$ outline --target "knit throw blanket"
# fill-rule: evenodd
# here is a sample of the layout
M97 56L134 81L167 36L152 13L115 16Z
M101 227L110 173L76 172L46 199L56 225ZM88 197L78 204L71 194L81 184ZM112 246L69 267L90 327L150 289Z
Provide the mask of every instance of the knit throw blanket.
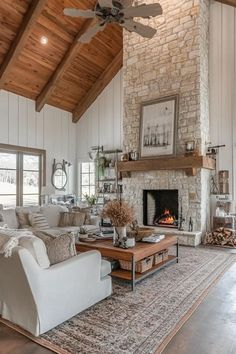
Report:
M4 228L0 228L0 254L3 254L5 258L6 257L10 257L14 248L14 247L18 246L20 237L25 236L32 236L32 232L27 230L17 230L9 229L2 227Z
M10 257L12 255L12 251L14 247L18 246L19 242L19 239L15 237L11 237L6 235L1 235L0 238L0 254L3 254L5 258L6 257Z

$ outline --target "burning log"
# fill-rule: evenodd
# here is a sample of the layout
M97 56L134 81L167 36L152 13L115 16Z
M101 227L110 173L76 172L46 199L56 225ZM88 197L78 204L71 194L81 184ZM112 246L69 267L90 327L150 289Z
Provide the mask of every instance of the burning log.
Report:
M176 226L177 225L177 221L174 215L172 215L169 209L165 209L162 215L157 218L154 222L154 225L172 226Z
M207 233L204 238L203 243L203 244L223 246L234 247L235 249L236 245L236 234L235 230L225 228L221 227L210 233Z

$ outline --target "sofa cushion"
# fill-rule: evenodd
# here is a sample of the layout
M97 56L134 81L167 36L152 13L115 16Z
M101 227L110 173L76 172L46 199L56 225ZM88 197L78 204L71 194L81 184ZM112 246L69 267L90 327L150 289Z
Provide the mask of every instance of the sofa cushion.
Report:
M65 233L55 237L51 234L44 231L38 231L34 233L38 237L44 242L46 247L49 260L51 265L59 263L71 258L77 254L75 246L75 236L71 233Z
M29 213L39 213L40 211L40 206L21 207L19 207L19 206L17 207L16 208L16 212L19 224L19 228L23 229L28 228L30 228Z
M67 212L68 210L67 208L59 205L49 205L41 207L41 213L43 213L46 218L48 223L50 227L56 227L59 225L60 217L60 213L63 212Z
M15 209L2 209L4 210L0 210L0 214L1 222L2 222L8 226L6 227L13 229L17 229L19 228L19 224Z
M107 275L111 273L111 263L108 261L102 259L101 264L101 278L106 276Z
M50 227L47 221L45 216L41 213L29 213L29 220L32 227L36 229L45 230L50 229Z

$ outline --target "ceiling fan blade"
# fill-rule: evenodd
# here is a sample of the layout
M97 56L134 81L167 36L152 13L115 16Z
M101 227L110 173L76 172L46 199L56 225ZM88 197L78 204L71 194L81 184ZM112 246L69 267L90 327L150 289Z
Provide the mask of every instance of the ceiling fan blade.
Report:
M113 8L113 1L111 0L98 0L98 3L101 8Z
M155 4L143 4L138 6L132 7L133 6L125 8L121 11L124 15L124 18L137 17L141 17L145 18L154 17L162 14L163 13L161 5L157 3L153 3Z
M63 12L64 14L64 15L72 17L79 17L90 18L94 18L95 16L95 12L91 10L83 10L72 8L65 8Z
M98 24L90 28L82 35L80 37L78 41L82 43L89 43L94 36L99 32L104 30L106 26L106 24L104 23L102 24Z
M123 24L120 24L129 31L131 32L135 32L140 35L146 38L152 38L156 33L156 29L153 28L149 26L141 24L141 23L131 20L127 19L129 20L125 20Z
M121 5L122 3L123 8L127 7L132 6L132 5L134 1L135 0L118 0Z

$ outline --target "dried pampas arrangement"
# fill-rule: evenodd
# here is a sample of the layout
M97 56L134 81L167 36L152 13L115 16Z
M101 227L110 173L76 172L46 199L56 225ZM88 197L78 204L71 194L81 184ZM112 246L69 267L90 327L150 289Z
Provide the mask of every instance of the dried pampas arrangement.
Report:
M126 226L134 221L134 213L133 208L130 207L127 203L123 201L119 201L115 200L116 201L111 201L106 204L102 212L102 217L109 218L114 226L118 227L122 227Z

